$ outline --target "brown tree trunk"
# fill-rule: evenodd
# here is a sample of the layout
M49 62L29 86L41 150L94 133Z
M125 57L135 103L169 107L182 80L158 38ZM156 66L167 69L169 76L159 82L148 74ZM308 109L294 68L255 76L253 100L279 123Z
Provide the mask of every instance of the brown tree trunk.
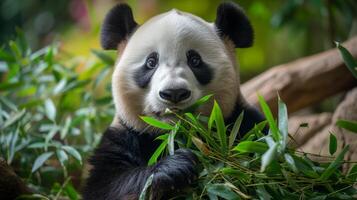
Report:
M1 158L0 159L0 199L6 200L10 200L15 199L19 196L25 194L30 194L31 192L29 188L24 183L21 178L19 178L9 165L6 162L6 161Z
M271 108L274 115L277 111L277 96L278 92L282 99L287 105L289 112L293 112L305 107L312 105L324 99L340 92L345 91L357 85L357 82L344 64L343 60L337 48L307 57L299 59L290 63L284 64L274 67L243 84L242 85L242 92L249 103L258 107L259 103L258 104L257 92L263 96ZM357 37L354 37L343 44L351 53L355 57L357 57Z

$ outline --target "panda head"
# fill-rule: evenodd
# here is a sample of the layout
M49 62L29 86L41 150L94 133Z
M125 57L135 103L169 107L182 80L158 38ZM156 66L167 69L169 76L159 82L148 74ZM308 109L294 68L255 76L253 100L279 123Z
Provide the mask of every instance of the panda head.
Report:
M117 5L109 11L102 26L101 41L103 49L118 49L118 57L112 77L113 100L116 107L116 116L113 122L114 127L120 122L139 131L147 127L138 116L147 115L163 120L170 120L169 116L164 115L165 109L180 110L191 105L204 95L213 94L221 107L224 117L230 116L237 102L244 102L239 87L239 76L235 56L235 48L252 46L253 39L253 31L249 21L240 7L233 3L226 2L219 5L215 22L211 23L191 14L179 11L174 9L168 12L155 16L142 25L138 25L135 21L130 7L125 4ZM208 114L210 110L208 103L198 111L204 114Z

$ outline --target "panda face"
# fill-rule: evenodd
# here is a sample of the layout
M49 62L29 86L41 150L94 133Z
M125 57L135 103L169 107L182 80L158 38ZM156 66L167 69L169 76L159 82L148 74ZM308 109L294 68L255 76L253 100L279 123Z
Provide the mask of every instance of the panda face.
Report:
M112 78L114 100L119 118L125 119L126 124L140 131L147 126L138 117L144 115L152 116L162 120L172 120L171 116L164 115L165 109L181 110L191 105L204 95L212 94L221 106L224 116L229 116L233 109L239 93L239 79L235 68L234 47L230 48L230 41L225 42L220 38L214 25L190 14L175 10L154 17L141 26L133 33L120 53ZM204 114L209 114L211 105L205 105L198 111Z

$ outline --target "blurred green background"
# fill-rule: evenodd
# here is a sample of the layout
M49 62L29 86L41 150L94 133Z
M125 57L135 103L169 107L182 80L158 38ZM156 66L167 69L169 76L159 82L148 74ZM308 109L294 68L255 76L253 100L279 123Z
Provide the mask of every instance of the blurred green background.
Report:
M236 2L245 9L255 29L255 45L251 48L237 50L241 65L242 81L246 80L269 67L286 62L333 47L333 41L343 41L357 33L357 1L353 0L276 0L272 1L260 0L240 0ZM88 55L91 49L100 49L99 38L100 25L106 12L115 4L124 1L103 0L99 1L71 0L52 1L34 0L3 0L0 4L1 11L0 18L0 43L4 43L14 35L15 27L21 28L32 47L36 49L54 41L59 41L61 50L73 56ZM175 8L195 14L209 21L214 21L216 8L221 1L217 0L136 0L130 0L126 2L132 6L136 20L140 23L157 14Z

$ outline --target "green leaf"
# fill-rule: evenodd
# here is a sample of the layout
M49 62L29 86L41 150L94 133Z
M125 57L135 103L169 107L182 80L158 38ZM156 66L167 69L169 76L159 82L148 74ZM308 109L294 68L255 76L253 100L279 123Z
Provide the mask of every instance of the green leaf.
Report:
M210 153L210 151L205 143L200 139L196 137L192 136L191 139L193 143L200 151L201 152L205 155L209 155Z
M4 129L10 126L18 121L23 118L26 112L26 110L22 110L22 111L14 113L15 114L10 115L10 117L6 120L1 128L2 129Z
M168 138L168 145L169 155L174 155L174 141L176 134L180 127L181 123L180 120L177 124L176 122L175 128L169 133Z
M351 72L353 76L357 79L357 63L356 61L347 49L343 47L340 43L336 42L336 45L340 52L347 67Z
M141 192L139 198L139 200L144 200L149 199L151 198L147 196L150 191L148 190L152 184L153 178L154 178L154 174L151 174L146 181L142 191Z
M59 130L59 128L55 125L53 125L51 130L47 133L45 140L45 149L47 152L47 148L48 144L57 133Z
M235 141L239 131L242 121L244 117L244 111L243 111L236 120L230 134L229 139L229 149L231 149Z
M279 95L278 102L278 124L279 130L282 135L281 142L282 146L282 150L284 150L287 142L288 136L288 114L286 105L281 99Z
M351 179L352 181L356 181L357 177L357 164L353 165L353 166L349 171L347 175L347 178Z
M265 153L268 149L268 145L264 143L260 142L252 141L242 141L244 142L240 142L233 150L234 150L245 153L257 153L261 154Z
M324 181L328 179L341 165L343 162L344 156L348 150L349 149L349 145L348 144L336 158L324 171L321 175L320 178L320 180Z
M42 166L45 162L46 161L55 153L53 152L47 152L42 154L38 157L37 157L32 167L32 168L31 172L33 173L34 172Z
M336 135L334 135L330 133L329 147L329 151L330 155L332 155L336 152L337 148L337 140L335 136Z
M63 150L59 149L60 150L56 150L57 157L60 162L61 166L65 166L65 165L68 160L68 155Z
M227 139L226 130L223 117L222 112L217 102L215 100L212 112L213 116L213 120L215 123L220 144L223 151L224 152L228 151L227 150Z
M68 116L65 121L65 123L61 130L60 134L60 138L63 139L65 138L69 130L71 123L72 120L70 116Z
M110 56L111 55L103 51L93 49L90 51L94 54L105 63L110 66L113 66L115 63L114 59Z
M16 43L17 42L11 41L9 42L9 46L13 54L17 59L21 59L22 56L21 51Z
M240 139L242 141L248 140L248 138L256 137L260 138L258 137L263 137L262 130L266 127L267 121L265 120L259 123L254 125L254 128L253 128Z
M28 195L22 195L17 197L16 200L51 200L48 197L40 194L30 194Z
M251 177L245 173L237 169L236 169L229 167L225 167L220 170L223 174L236 177L240 179L238 180L245 181L247 180Z
M79 196L78 193L71 183L69 183L65 186L64 190L69 198L71 199L69 200L76 200L80 199L77 197Z
M6 90L12 91L16 88L21 87L19 86L23 86L24 83L22 82L7 82L3 83L0 83L0 91L8 91Z
M154 127L155 127L166 130L173 130L174 128L175 127L171 125L164 122L162 122L154 118L146 116L141 116L140 118L145 122L150 125Z
M207 95L201 98L195 102L195 103L184 110L184 113L192 113L199 107L204 104L208 102L213 95L211 94L209 95Z
M65 87L67 83L67 80L66 79L62 79L54 88L53 90L53 94L56 95L60 93Z
M340 127L355 133L357 133L357 122L353 121L342 120L338 120L336 123L336 125Z
M43 142L35 142L37 143L33 143L26 147L29 148L43 148L47 145Z
M16 112L18 111L17 106L13 103L15 102L13 102L5 97L5 96L0 95L0 102L1 102L13 111L17 111Z
M293 171L296 173L298 173L298 169L295 164L295 162L293 158L290 154L286 153L284 155L285 160Z
M310 165L307 161L300 157L295 155L292 155L293 159L294 157L295 164L299 170L301 172L307 176L314 179L319 178L319 174L314 170L313 166Z
M261 95L258 95L258 100L259 98L260 105L267 120L270 127L271 132L275 141L280 141L281 135L279 133L276 123L274 119L271 111L268 105L264 99Z
M156 163L158 158L162 153L165 149L165 147L166 147L168 143L168 139L166 139L165 139L155 151L151 157L148 162L149 167L150 166ZM168 134L164 134L167 135L167 138L168 138Z
M110 73L111 69L110 68L106 68L103 70L97 75L95 80L93 84L93 87L96 88L103 79L107 77L108 73Z
M70 146L62 146L61 148L65 150L66 152L72 156L78 161L79 161L80 164L82 164L82 158L79 152L74 148Z
M272 199L272 197L265 189L263 185L258 185L256 191L259 198L259 199L264 200L268 200Z
M237 200L241 198L236 194L236 193L231 190L231 188L224 184L209 184L207 187L207 192L210 194L212 194L220 197L224 199L231 200Z
M277 151L278 143L275 143L275 144L269 147L268 151L265 152L262 157L261 162L261 167L260 171L262 172L266 171L265 170L269 165L275 158L277 154Z
M52 100L50 99L46 99L45 102L45 111L46 115L50 120L55 121L56 113L56 108Z

